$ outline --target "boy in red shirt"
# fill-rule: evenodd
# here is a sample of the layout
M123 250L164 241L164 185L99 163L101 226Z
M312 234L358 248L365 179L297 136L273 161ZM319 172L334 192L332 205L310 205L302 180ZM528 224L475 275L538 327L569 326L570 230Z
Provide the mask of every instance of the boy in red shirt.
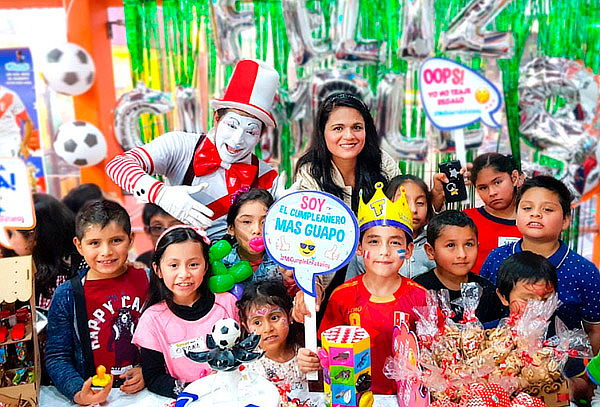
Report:
M386 358L392 355L392 333L394 325L400 321L404 313L410 316L409 323L413 329L416 317L412 308L426 305L426 289L409 279L400 275L399 270L406 258L410 257L413 249L412 236L412 216L403 190L400 198L394 202L387 199L382 190L384 184L376 183L376 191L369 203L365 204L361 198L358 211L358 219L361 235L357 254L364 257L366 272L348 281L333 291L319 329L319 334L332 327L340 325L351 325L364 327L369 334L371 343L372 391L377 394L396 394L396 383L383 375L383 368ZM298 356L299 365L305 372L315 365L317 355L303 348Z

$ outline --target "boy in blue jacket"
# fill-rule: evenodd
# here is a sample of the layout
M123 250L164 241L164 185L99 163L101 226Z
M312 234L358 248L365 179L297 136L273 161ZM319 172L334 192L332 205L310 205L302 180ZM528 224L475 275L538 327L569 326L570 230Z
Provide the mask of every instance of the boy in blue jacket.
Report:
M57 288L49 312L46 368L54 384L63 395L81 406L105 402L112 387L119 384L124 393L134 393L144 389L144 382L139 363L139 350L131 342L136 324L147 295L149 280L146 272L127 265L127 255L132 243L130 219L125 209L113 201L103 200L87 203L76 217L76 236L73 241L89 267ZM98 393L91 389L91 379L99 365L104 365L114 380Z

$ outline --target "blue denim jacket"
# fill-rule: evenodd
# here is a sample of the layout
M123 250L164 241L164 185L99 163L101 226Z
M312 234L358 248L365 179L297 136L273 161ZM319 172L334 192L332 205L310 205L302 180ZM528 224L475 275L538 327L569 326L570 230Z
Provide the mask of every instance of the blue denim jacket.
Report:
M83 294L82 280L87 273L87 269L80 272L78 276L60 285L56 290L48 314L46 357L46 368L48 373L57 389L66 397L73 401L74 396L83 386L85 379L95 374L94 364L89 333L87 326L87 316Z

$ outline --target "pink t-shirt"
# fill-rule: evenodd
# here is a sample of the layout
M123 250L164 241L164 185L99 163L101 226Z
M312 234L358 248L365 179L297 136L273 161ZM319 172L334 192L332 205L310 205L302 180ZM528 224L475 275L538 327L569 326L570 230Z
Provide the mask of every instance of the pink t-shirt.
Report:
M215 294L215 303L209 313L199 320L193 321L187 321L176 316L168 307L164 301L148 308L141 316L133 338L133 343L144 348L161 352L164 356L169 374L176 379L191 382L209 374L211 369L207 363L197 363L187 358L183 350L194 351L206 351L206 335L210 333L215 322L224 318L232 318L239 321L235 297L229 293Z

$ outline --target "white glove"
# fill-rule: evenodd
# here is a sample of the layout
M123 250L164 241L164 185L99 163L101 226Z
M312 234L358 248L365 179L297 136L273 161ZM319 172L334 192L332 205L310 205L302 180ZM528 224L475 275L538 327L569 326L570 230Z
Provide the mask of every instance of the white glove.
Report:
M191 195L204 190L208 185L206 182L195 186L171 186L163 185L156 198L155 203L181 222L203 228L209 227L212 223L211 217L214 215L213 211L206 206L192 198Z
M287 176L286 172L282 171L277 178L275 183L271 189L271 193L275 200L277 200L289 194L289 193L297 191L300 183L301 182L297 181L288 188L286 188Z

